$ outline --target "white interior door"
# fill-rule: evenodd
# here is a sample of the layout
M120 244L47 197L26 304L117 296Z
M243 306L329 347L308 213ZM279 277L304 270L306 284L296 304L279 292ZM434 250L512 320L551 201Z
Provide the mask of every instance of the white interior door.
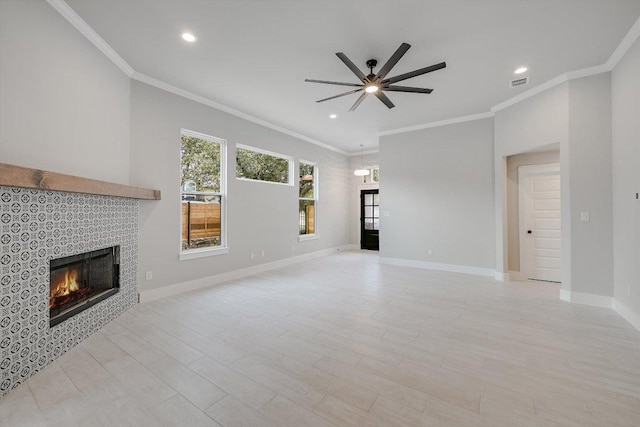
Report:
M521 166L518 168L519 190L520 266L521 275L526 279L560 282L562 269L561 246L560 185L560 173L559 164Z

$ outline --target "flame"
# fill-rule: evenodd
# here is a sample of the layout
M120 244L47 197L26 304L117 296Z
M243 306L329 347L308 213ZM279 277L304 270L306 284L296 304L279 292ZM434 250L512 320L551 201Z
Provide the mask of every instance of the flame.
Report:
M78 291L80 287L77 282L78 276L78 270L67 270L64 276L64 280L59 281L55 288L51 289L51 299L58 297L67 295L74 291Z

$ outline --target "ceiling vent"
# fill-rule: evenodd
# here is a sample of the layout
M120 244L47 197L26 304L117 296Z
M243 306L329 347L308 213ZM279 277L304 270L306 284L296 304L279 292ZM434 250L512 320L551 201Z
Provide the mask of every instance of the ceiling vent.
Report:
M512 88L527 85L529 81L529 77L528 76L524 76L526 77L515 79L510 81L510 87Z

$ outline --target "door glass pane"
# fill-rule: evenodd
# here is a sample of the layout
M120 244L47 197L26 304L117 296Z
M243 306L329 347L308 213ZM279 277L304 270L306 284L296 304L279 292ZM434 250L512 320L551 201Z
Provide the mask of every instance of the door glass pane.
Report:
M373 203L373 195L371 194L365 194L364 197L365 195L364 201L365 199L365 205L372 205Z
M364 216L369 218L373 216L373 208L370 206L365 206L364 209Z
M378 205L379 205L379 194L374 194L373 197L373 204Z
M373 229L375 230L379 230L379 219L374 219L373 222Z
M364 226L365 230L372 230L373 228L373 224L372 219L368 218L367 217L364 221Z
M379 206L374 206L373 209L373 215L375 218L379 218Z

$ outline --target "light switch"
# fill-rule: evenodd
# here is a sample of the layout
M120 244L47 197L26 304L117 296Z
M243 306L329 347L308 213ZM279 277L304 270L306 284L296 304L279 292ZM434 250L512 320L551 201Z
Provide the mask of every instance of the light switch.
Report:
M587 222L591 219L590 218L589 212L581 212L580 217L581 221L583 222Z

